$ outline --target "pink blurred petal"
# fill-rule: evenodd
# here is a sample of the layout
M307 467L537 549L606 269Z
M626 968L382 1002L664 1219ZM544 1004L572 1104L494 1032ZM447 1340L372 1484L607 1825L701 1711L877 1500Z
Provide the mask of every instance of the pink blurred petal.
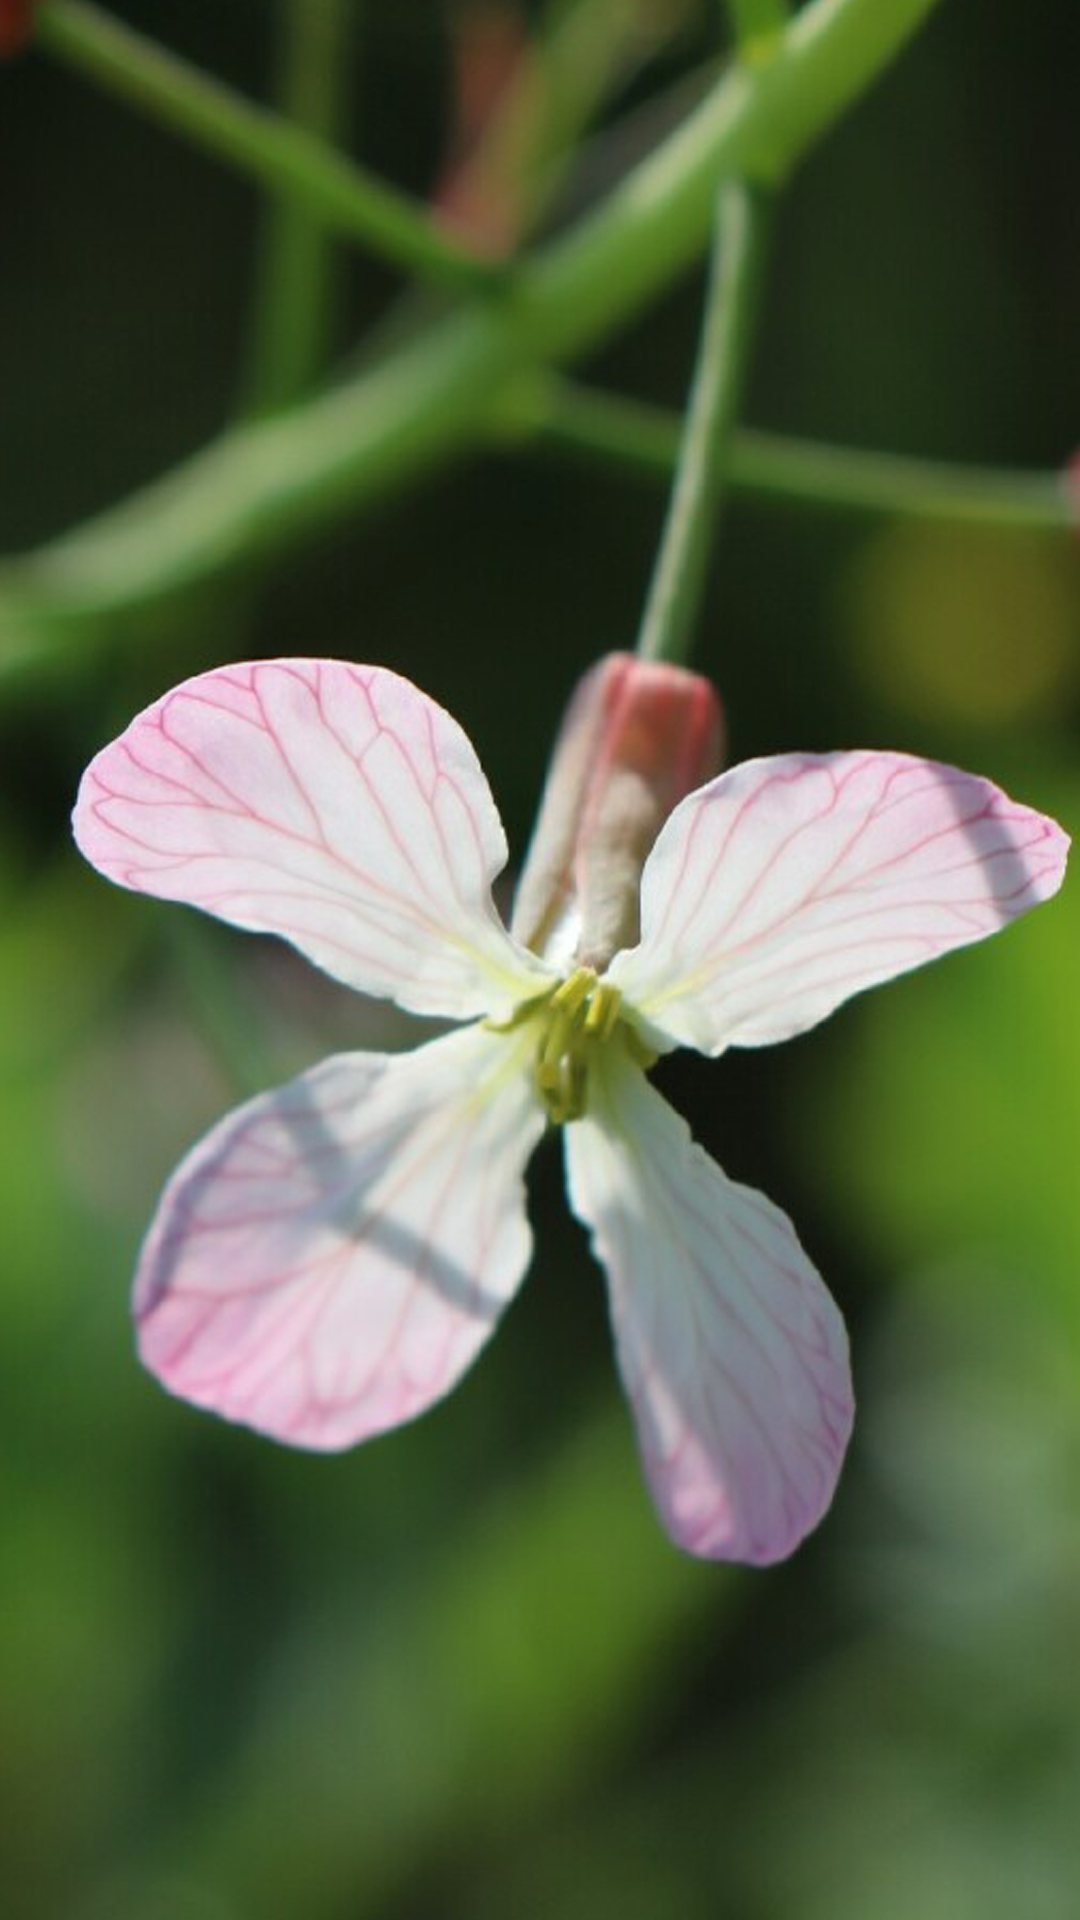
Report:
M590 1114L565 1130L571 1205L591 1232L596 1254L607 1270L618 1361L634 1410L645 1471L663 1523L677 1544L697 1556L765 1564L785 1557L820 1520L832 1498L854 1416L846 1334L838 1310L802 1249L787 1218L761 1194L731 1182L691 1137L688 1128L627 1058L611 1055L590 1080Z
M29 40L33 23L33 14L36 0L0 0L0 60L18 52Z
M506 1037L469 1027L401 1056L341 1054L227 1116L190 1154L168 1183L142 1253L134 1294L142 1358L172 1392L294 1445L340 1449L410 1419L444 1395L472 1362L525 1273L532 1244L524 1206L523 1169L545 1123L539 1102Z
M665 825L643 872L641 944L615 959L609 975L660 1037L714 1054L729 1046L776 1042L811 1027L855 993L988 935L1056 892L1063 878L1068 838L1055 822L1012 801L988 781L939 764L898 754L857 752L763 758L732 769L681 803Z
M451 10L448 22L453 73L453 122L447 159L432 198L441 223L471 244L496 256L510 252L520 235L528 201L536 132L542 126L546 78L544 62L528 38L527 24L518 5L492 6L488 0L469 0Z
M537 986L539 968L505 935L491 902L491 881L506 862L506 840L488 785L469 741L450 716L406 680L385 669L296 658L226 667L187 681L137 717L122 736L98 754L84 776L74 816L75 836L84 855L110 879L136 890L189 903L244 928L280 934L332 976L361 991L394 998L413 1011L461 1018L505 1009Z

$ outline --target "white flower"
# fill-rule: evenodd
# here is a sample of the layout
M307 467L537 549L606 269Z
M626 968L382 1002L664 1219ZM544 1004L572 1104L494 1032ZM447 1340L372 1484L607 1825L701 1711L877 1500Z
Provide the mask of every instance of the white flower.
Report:
M448 1391L483 1346L530 1264L523 1169L548 1123L564 1121L569 1198L607 1272L618 1360L634 1412L647 1477L665 1526L679 1545L702 1556L769 1562L789 1553L829 1506L850 1428L853 1406L843 1321L784 1215L760 1194L728 1181L645 1077L655 1053L683 1043L711 1055L804 1032L855 992L992 932L1060 886L1068 840L1059 828L974 776L899 754L785 755L741 765L687 794L667 817L640 874L640 935L610 958L582 921L605 888L577 871L542 875L547 927L540 954L504 931L490 894L508 851L496 808L472 747L453 719L407 681L386 670L302 658L230 667L189 680L142 714L86 771L74 819L80 849L109 879L287 939L334 978L417 1012L473 1023L403 1055L340 1054L230 1114L193 1149L167 1185L140 1259L134 1298L143 1360L174 1393L290 1443L342 1449L415 1416ZM567 844L580 871L597 844L617 858L619 832L591 835L578 810ZM609 794L612 768L592 785Z

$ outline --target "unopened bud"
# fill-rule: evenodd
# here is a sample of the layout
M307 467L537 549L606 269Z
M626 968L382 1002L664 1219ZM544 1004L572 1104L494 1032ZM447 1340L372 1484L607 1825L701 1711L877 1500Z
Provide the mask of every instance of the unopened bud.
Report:
M523 943L550 961L604 969L616 951L636 943L639 933L639 891L642 868L663 823L677 802L720 770L723 720L718 696L708 680L686 669L622 653L605 656L586 674L574 692L557 739L532 840L517 893L510 931Z
M12 55L22 48L29 38L32 24L32 13L34 0L0 0L0 59Z

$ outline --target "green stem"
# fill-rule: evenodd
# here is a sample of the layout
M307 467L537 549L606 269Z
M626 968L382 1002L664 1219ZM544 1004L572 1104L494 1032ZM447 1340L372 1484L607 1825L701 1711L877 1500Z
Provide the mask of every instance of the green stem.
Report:
M706 581L710 552L726 480L729 447L737 415L762 280L769 211L761 191L733 181L719 195L713 253L697 361L682 432L674 484L637 643L637 652L646 659L684 661L691 650L694 629Z
M596 345L617 324L624 323L694 258L706 239L719 184L726 176L782 171L862 92L934 5L936 0L810 0L789 27L778 55L762 70L731 72L667 141L632 172L596 211L519 273L508 298L452 315L388 360L281 416L236 427L130 499L6 568L0 587L0 666L33 663L90 619L99 635L166 595L282 552L310 533L484 440L509 383L538 358L568 359Z
M998 470L809 442L744 428L733 436L728 473L731 490L765 503L973 525L993 529L1073 534L1077 518L1069 489L1057 473ZM514 416L518 433L535 434L540 443L668 481L676 468L680 431L680 418L666 410L606 395L549 374L529 382Z
M625 177L599 207L537 261L519 289L519 309L533 312L536 348L547 358L570 358L627 318L690 263L707 243L720 181L730 177L777 185L891 60L939 0L809 0L790 24L775 58L763 68L732 70L667 140Z
M788 21L789 13L788 0L725 0L741 59L753 65L769 58L778 46Z
M307 131L246 99L85 0L52 0L39 11L35 32L38 43L173 130L186 134L214 156L252 177L257 183L306 207L309 217L374 251L420 277L457 291L474 292L501 283L499 269L448 238L407 196L386 185Z
M330 349L336 246L321 221L313 218L308 208L291 196L279 195L266 210L246 383L248 410L256 414L274 411L309 392L325 369ZM349 0L278 0L282 10L281 108L288 121L327 141L333 141L344 115L346 59L353 23Z

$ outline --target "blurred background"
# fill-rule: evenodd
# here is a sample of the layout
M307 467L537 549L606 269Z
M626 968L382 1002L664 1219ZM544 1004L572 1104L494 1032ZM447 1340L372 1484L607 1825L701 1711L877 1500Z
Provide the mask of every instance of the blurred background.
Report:
M556 1144L533 1167L534 1272L491 1351L451 1400L412 1427L341 1458L296 1455L169 1400L133 1361L126 1296L138 1240L171 1165L225 1106L340 1047L409 1045L417 1024L334 989L285 949L110 890L71 851L66 824L81 765L133 712L182 676L227 659L302 651L391 664L446 703L477 743L520 858L560 707L595 654L631 643L662 513L663 487L642 475L509 443L339 522L279 559L0 673L0 1856L12 1920L660 1920L1073 1920L1080 1907L1080 1018L1077 893L996 940L869 997L783 1050L665 1063L659 1077L717 1159L788 1209L852 1323L861 1418L833 1514L792 1562L767 1574L692 1564L669 1546L649 1508L610 1354L601 1281L563 1204ZM747 415L754 425L870 447L1054 470L1080 438L1080 178L1071 0L944 0L912 47L800 171L782 206ZM273 227L255 190L35 48L0 69L0 545L19 553L147 482L252 406L270 405L265 332ZM725 695L732 758L799 747L887 746L955 759L1080 827L1078 558L1070 537L981 531L735 500L725 524L697 662ZM492 246L524 215L549 230L597 195L696 98L718 25L705 1L355 0L335 63L343 144ZM284 10L265 0L117 0L117 13L257 99L274 98ZM578 153L583 48L548 65L546 107L506 199L473 191L459 161L540 36L568 32L586 4L601 45ZM427 310L389 271L341 248L330 261L310 358L332 366L399 334ZM692 357L700 288L691 276L587 369L605 387L677 407Z

